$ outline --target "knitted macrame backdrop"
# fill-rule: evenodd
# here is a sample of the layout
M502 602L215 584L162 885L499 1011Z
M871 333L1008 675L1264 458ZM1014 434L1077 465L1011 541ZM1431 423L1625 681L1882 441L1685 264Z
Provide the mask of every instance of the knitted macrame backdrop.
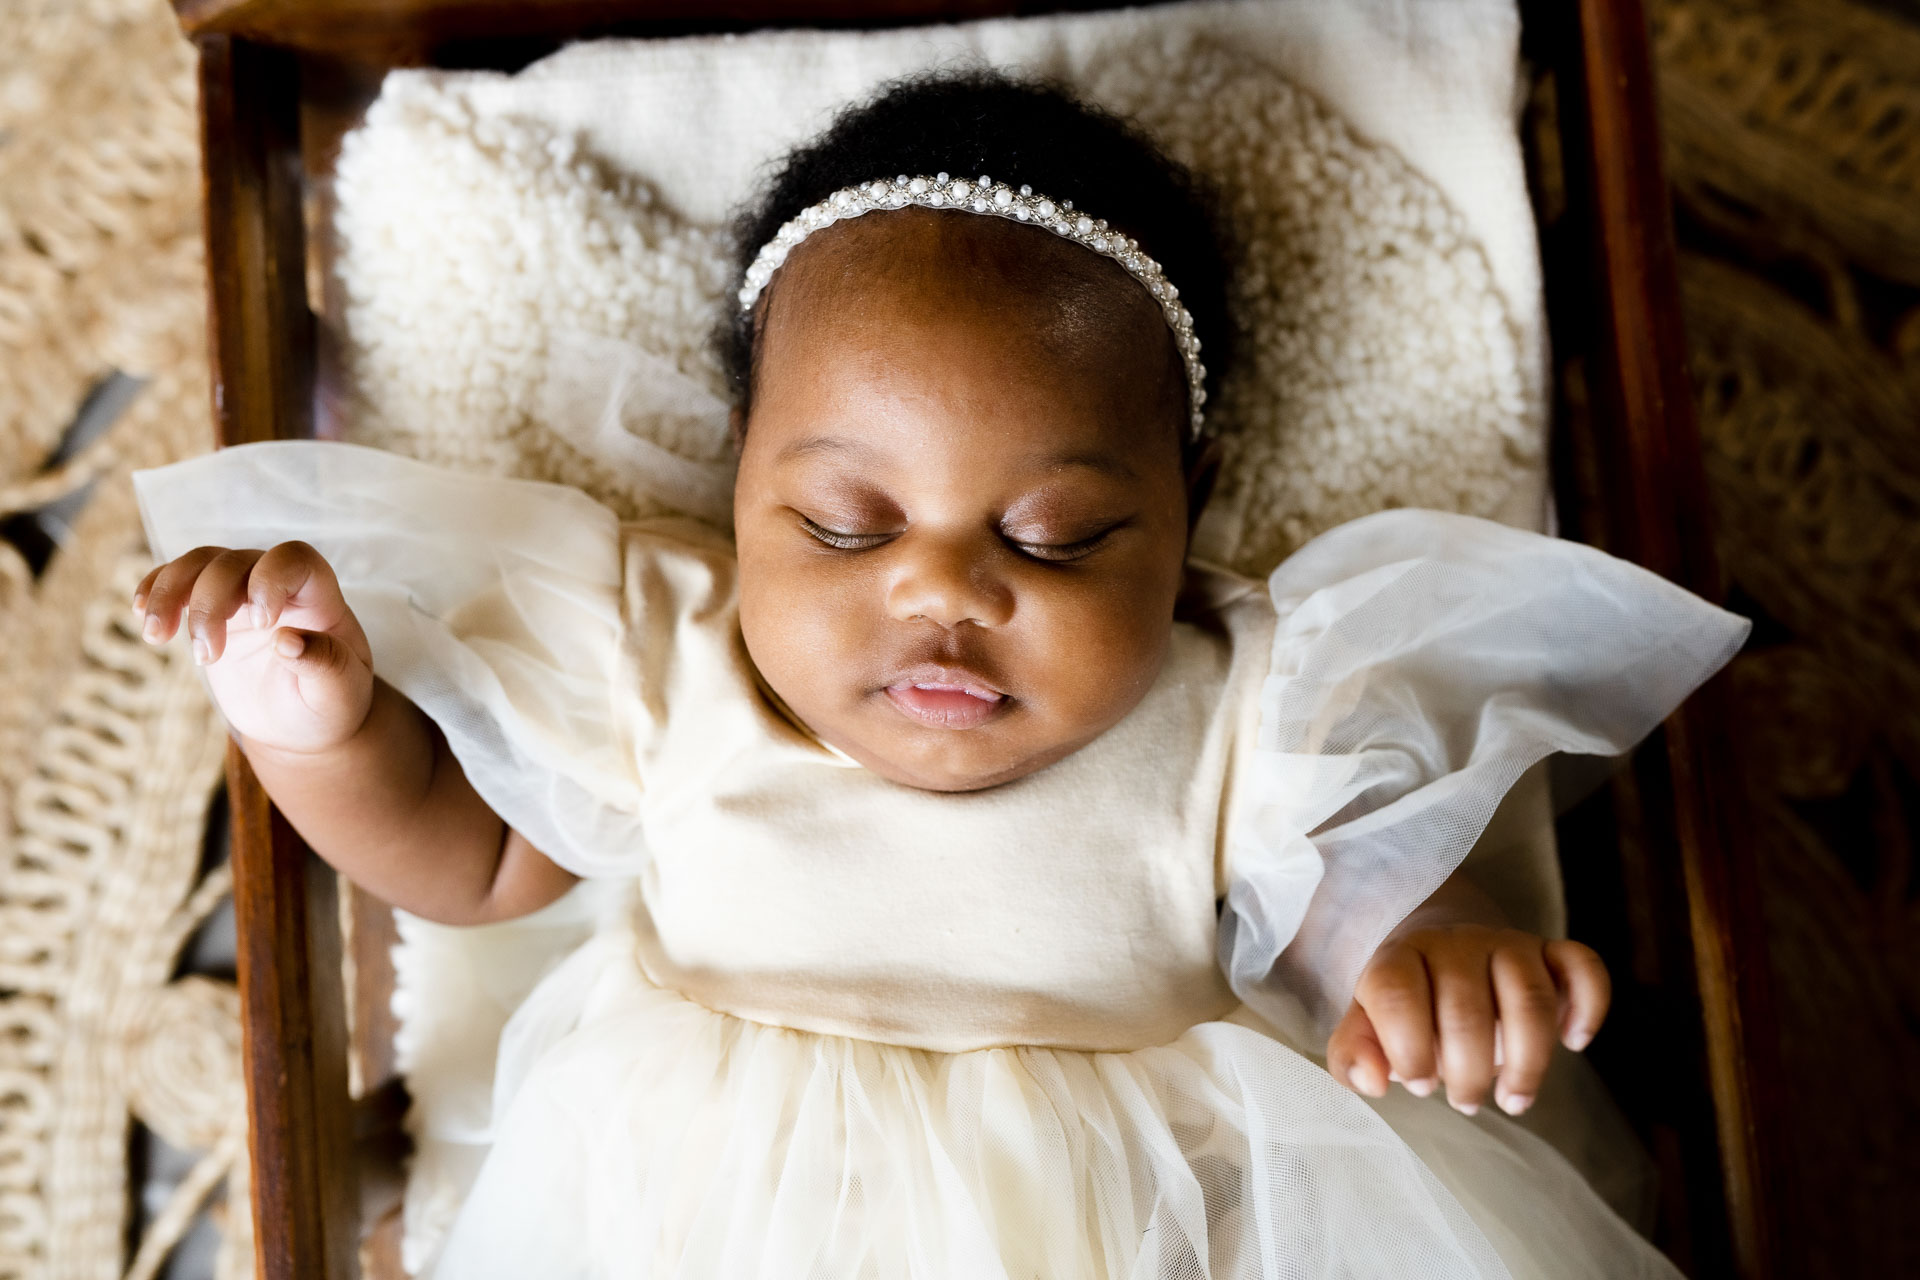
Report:
M70 535L36 579L15 547L0 540L0 1277L56 1280L154 1274L198 1207L245 1159L237 1000L229 984L171 976L189 934L226 894L225 870L201 876L203 833L226 741L192 668L177 647L155 652L129 631L128 598L149 563L126 473L211 448L206 366L193 58L164 5L150 0L7 0L0 14L0 308L0 519L27 512L92 485ZM128 1258L130 1136L136 1119L174 1147L204 1154ZM114 372L146 380L130 408L77 456L46 466L88 392ZM222 1277L252 1274L245 1213L236 1214L220 1263Z
M202 832L224 742L188 662L141 646L124 625L127 594L147 562L125 472L209 448L191 54L159 0L0 0L0 373L0 521L93 486L69 536L39 575L0 537L0 1280L152 1275L193 1209L245 1165L234 995L224 984L172 975L183 942L224 893L224 872L201 875ZM1764 618L1761 641L1734 669L1753 722L1748 740L1791 1086L1808 1100L1794 1150L1813 1275L1920 1274L1920 1244L1900 1206L1920 1192L1920 1148L1910 1084L1920 1073L1920 926L1906 796L1920 787L1920 209L1920 33L1868 10L1812 0L1660 0L1653 5L1671 171L1680 198L1685 302L1722 551L1743 605ZM134 1120L203 1158L130 1255L127 1144ZM49 466L87 393L115 370L146 380L133 404L97 442ZM250 1275L246 1214L229 1212L219 1276Z

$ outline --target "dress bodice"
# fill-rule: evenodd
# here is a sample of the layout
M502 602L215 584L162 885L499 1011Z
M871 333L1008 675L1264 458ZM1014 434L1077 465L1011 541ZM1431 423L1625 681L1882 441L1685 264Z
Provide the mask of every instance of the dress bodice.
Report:
M969 794L937 794L883 780L799 728L757 679L738 635L731 548L680 528L624 528L624 632L616 704L646 787L641 815L650 854L638 907L641 963L651 979L713 1008L762 1022L946 1051L1015 1044L1118 1050L1163 1043L1235 1004L1216 959L1223 816L1237 744L1247 740L1271 641L1273 610L1256 583L1198 566L1189 575L1189 620L1177 621L1165 665L1145 698L1117 725L1080 751L1017 781Z

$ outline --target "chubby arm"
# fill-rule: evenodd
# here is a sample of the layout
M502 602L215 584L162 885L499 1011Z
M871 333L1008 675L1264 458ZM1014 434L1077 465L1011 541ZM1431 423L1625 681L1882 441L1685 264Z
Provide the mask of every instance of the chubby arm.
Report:
M439 730L410 700L376 677L368 715L351 737L331 749L312 753L290 752L241 736L240 743L262 784L291 824L322 857L369 893L417 915L446 924L480 924L522 916L553 902L577 881L502 821L472 788Z
M266 551L201 547L157 568L141 583L133 602L147 641L165 643L184 622L193 638L194 659L207 667L208 684L261 782L291 824L325 860L371 893L414 914L449 924L485 923L527 914L559 898L576 880L505 824L473 789L435 724L397 690L373 676L370 648L326 561L308 544L289 541Z
M1498 1106L1516 1116L1531 1106L1549 1064L1556 1038L1574 1052L1583 1049L1599 1028L1611 999L1610 979L1599 956L1580 942L1547 939L1511 927L1490 898L1458 870L1385 939L1360 977L1353 1002L1328 1041L1328 1071L1360 1093L1381 1097L1396 1079L1420 1097L1444 1082L1450 1104L1473 1115L1492 1085Z

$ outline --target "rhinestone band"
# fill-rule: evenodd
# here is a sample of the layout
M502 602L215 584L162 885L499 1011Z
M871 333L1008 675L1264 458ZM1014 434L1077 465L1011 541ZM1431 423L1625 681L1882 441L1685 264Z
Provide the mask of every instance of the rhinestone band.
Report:
M807 236L838 221L874 211L900 208L908 205L982 213L1039 226L1113 260L1127 270L1158 301L1185 364L1189 389L1191 437L1197 439L1202 432L1205 370L1190 315L1157 261L1142 253L1134 240L1108 228L1108 224L1075 210L1072 201L1056 201L1034 193L1029 185L1014 188L984 175L973 181L941 172L931 177L902 175L843 188L789 220L759 251L748 269L738 299L742 312L749 310L774 273Z

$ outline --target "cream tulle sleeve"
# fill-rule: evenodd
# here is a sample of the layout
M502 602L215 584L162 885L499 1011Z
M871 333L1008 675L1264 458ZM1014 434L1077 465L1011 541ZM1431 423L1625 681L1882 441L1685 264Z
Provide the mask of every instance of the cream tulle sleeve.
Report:
M163 561L201 545L264 549L291 539L310 543L329 561L370 641L375 671L437 722L475 789L501 817L562 866L582 876L635 874L646 857L638 817L640 781L616 734L610 696L620 635L621 542L615 514L575 489L554 484L453 472L380 450L332 442L290 441L246 445L133 475L151 549Z
M1268 582L1278 616L1271 669L1262 691L1257 743L1242 758L1229 825L1221 961L1238 995L1290 1037L1318 1048L1349 1003L1357 978L1384 937L1457 868L1520 773L1554 751L1611 756L1629 749L1740 648L1750 624L1645 570L1582 545L1459 515L1399 509L1354 521L1317 538L1279 567Z

